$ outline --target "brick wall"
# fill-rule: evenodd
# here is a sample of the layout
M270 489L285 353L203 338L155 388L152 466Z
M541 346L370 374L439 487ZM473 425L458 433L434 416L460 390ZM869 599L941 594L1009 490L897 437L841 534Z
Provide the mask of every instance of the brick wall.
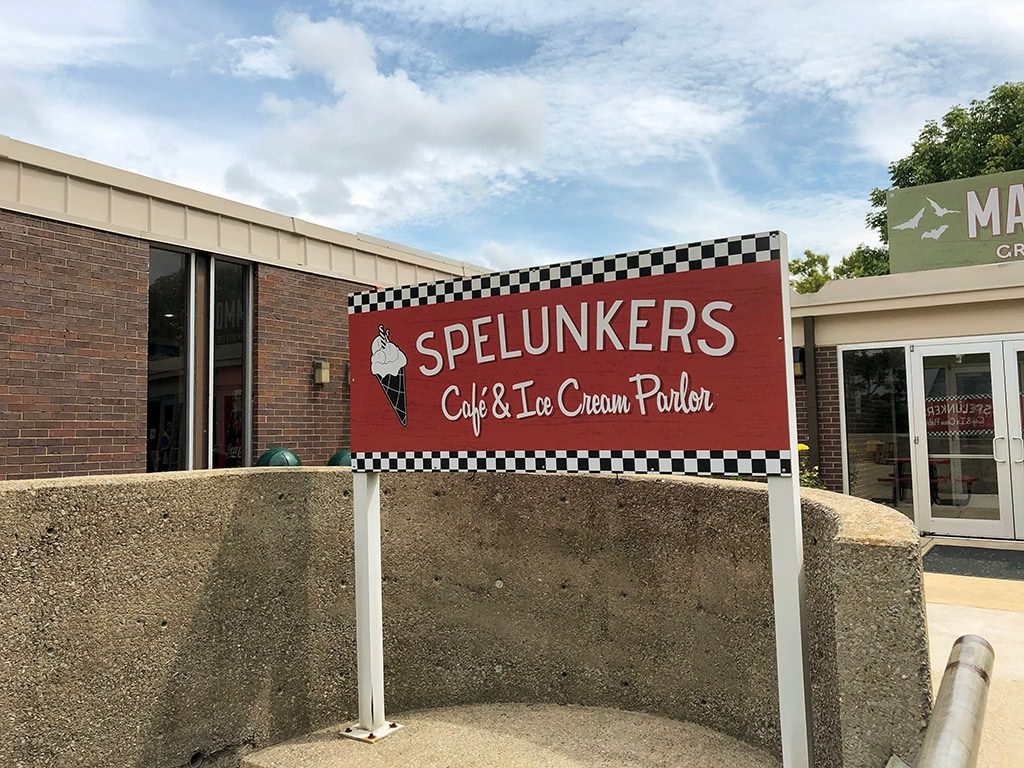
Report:
M138 240L0 210L0 479L145 471L147 359L148 244Z
M809 444L810 440L807 427L806 380L801 378L795 380L795 400L797 427L797 436L798 442Z
M0 211L0 479L146 471L147 322L149 243L135 239L13 213ZM264 265L255 266L254 411L254 458L273 445L292 447L306 464L321 465L337 448L348 447L349 397L345 364L348 354L347 295L366 286ZM832 490L842 490L837 349L830 347L816 349L822 478ZM798 438L806 443L806 382L797 381ZM331 364L331 382L323 387L313 384L313 359L325 359Z
M818 348L815 358L817 366L819 450L819 476L830 490L842 492L843 488L841 446L841 436L838 409L839 405L838 374L836 364L836 348ZM814 440L810 433L807 421L807 379L796 379L795 384L795 399L798 442L813 446Z
M347 297L352 291L367 290L365 286L260 264L256 269L256 294L254 350L254 460L269 447L280 445L294 450L305 465L323 465L336 450L349 447L349 396L345 366L348 356ZM318 387L313 381L313 359L325 359L331 364L331 382Z
M837 351L835 347L818 347L815 354L818 395L818 407L820 466L819 468L822 479L830 490L841 492L843 484L843 475L840 418L841 399L839 389Z

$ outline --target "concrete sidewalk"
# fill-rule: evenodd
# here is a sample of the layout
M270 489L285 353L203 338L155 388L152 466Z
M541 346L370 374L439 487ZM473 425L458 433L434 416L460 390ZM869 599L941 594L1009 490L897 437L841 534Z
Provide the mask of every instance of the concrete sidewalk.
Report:
M340 737L340 727L327 729L246 756L242 768L476 768L499 766L503 768L719 768L779 768L781 763L767 753L725 735L697 725L644 714L608 709L573 706L509 704L445 708L411 713L397 717L406 728L372 746Z
M926 573L925 580L933 686L937 691L953 641L963 634L978 634L991 642L996 654L979 758L979 768L1019 768L1024 762L1024 581L993 579Z

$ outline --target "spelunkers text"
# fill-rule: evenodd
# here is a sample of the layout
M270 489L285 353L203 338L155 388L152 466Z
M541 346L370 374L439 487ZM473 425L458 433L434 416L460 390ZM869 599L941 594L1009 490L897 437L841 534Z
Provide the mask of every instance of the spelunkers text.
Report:
M434 376L445 370L455 371L460 362L484 365L499 359L504 360L577 350L581 351L628 350L633 352L676 351L719 357L729 354L735 345L735 334L725 322L734 305L725 301L709 301L699 308L689 301L677 299L636 299L630 300L583 302L570 308L560 304L524 310L519 313L490 315L448 325L438 332L428 330L416 339L416 350L432 362L418 367L423 376Z

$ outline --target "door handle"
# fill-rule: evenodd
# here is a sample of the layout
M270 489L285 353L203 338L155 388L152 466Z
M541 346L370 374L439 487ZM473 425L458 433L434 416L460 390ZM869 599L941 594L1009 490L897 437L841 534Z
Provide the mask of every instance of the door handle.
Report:
M1020 451L1017 458L1013 458L1013 462L1019 464L1024 464L1024 437L1018 436L1010 437L1011 441L1015 441L1019 442L1020 446Z
M1000 459L998 455L997 447L999 441L1006 441L1007 438L1004 436L998 436L993 438L993 459L998 463L1007 463L1007 458Z

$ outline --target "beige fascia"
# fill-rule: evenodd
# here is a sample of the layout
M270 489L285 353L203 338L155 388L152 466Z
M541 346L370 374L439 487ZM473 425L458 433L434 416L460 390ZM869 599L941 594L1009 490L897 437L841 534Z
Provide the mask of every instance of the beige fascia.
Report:
M814 317L816 345L822 346L1024 333L1024 261L993 264L828 282L818 293L792 296L794 344L803 344L803 317Z
M0 134L0 208L147 240L363 283L370 286L388 286L432 281L457 276L483 274L486 269L369 236L348 233L33 145Z

